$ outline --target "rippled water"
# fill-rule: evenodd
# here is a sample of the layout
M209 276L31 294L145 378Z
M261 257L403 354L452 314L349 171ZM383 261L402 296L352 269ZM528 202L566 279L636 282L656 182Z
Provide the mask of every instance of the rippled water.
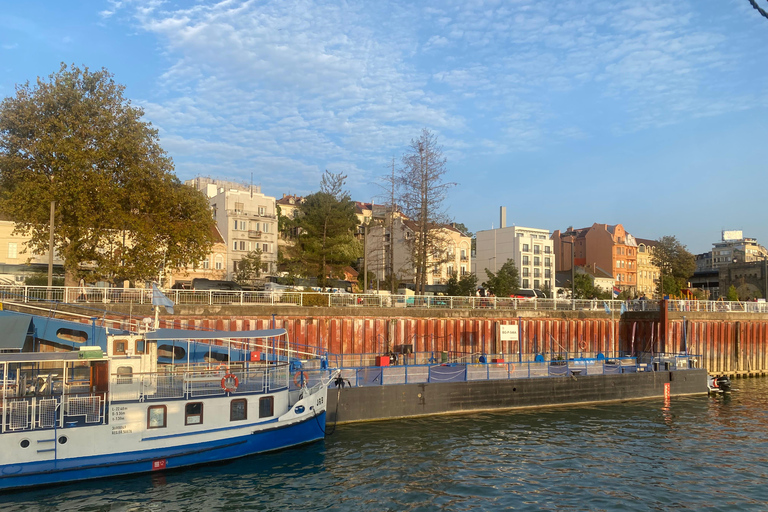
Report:
M768 510L768 379L735 380L736 393L725 397L674 398L667 406L662 399L605 405L439 417L341 426L323 442L282 452L247 458L231 463L158 475L147 475L118 480L103 480L0 496L2 511L40 511L81 510L85 511L384 510L730 510Z

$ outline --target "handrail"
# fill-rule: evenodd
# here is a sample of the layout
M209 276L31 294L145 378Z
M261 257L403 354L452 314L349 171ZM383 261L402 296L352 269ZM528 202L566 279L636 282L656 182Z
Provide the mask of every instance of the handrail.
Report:
M170 289L163 292L177 305L235 305L302 306L393 308L484 310L537 310L550 311L585 310L618 314L628 311L659 311L661 301L653 300L549 299L501 297L396 295L388 295L372 293L340 293L292 291L256 291L180 290ZM59 303L76 304L123 304L148 305L152 303L151 289L134 288L66 287L22 286L0 286L0 300L25 304ZM717 312L768 313L768 302L681 300L667 301L669 311L684 312Z

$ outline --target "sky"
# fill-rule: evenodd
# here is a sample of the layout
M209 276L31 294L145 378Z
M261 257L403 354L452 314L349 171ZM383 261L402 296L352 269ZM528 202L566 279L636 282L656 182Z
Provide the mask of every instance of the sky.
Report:
M0 98L15 95L15 86L58 71L61 62L110 71L134 106L143 108L182 180L203 176L257 184L269 196L316 193L324 170L348 175L347 186L354 200L384 202L382 181L425 127L436 135L447 161L446 181L455 182L445 203L449 217L474 232L499 227L499 207L507 207L507 224L553 230L620 223L635 237L653 239L673 234L694 253L709 251L723 230L740 230L768 245L767 200L768 168L768 22L745 0L574 0L310 1L306 0L208 1L117 0L72 2L28 0L21 2L2 1L0 11Z

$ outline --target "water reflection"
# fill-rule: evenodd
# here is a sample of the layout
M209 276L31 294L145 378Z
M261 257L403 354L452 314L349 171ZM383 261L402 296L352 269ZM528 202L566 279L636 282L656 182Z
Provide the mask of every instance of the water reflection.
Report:
M764 483L768 473L768 379L736 380L739 390L728 396L673 398L616 404L438 417L341 426L323 443L207 467L114 480L106 480L1 496L2 510L124 510L128 511L267 510L484 510L508 508L519 510L665 510L673 508L696 510L763 510L768 497Z

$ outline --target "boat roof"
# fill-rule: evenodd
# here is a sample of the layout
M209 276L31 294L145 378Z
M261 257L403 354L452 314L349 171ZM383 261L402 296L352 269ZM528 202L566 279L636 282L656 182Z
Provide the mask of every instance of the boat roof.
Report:
M173 329L159 329L148 332L144 335L145 339L150 340L198 340L221 339L265 338L276 337L287 335L286 329L282 328L280 329L237 331L209 331L195 330Z
M8 353L0 353L0 362L37 362L60 361L85 361L102 360L107 358L97 358L81 359L78 351L66 351L64 352L30 352Z

